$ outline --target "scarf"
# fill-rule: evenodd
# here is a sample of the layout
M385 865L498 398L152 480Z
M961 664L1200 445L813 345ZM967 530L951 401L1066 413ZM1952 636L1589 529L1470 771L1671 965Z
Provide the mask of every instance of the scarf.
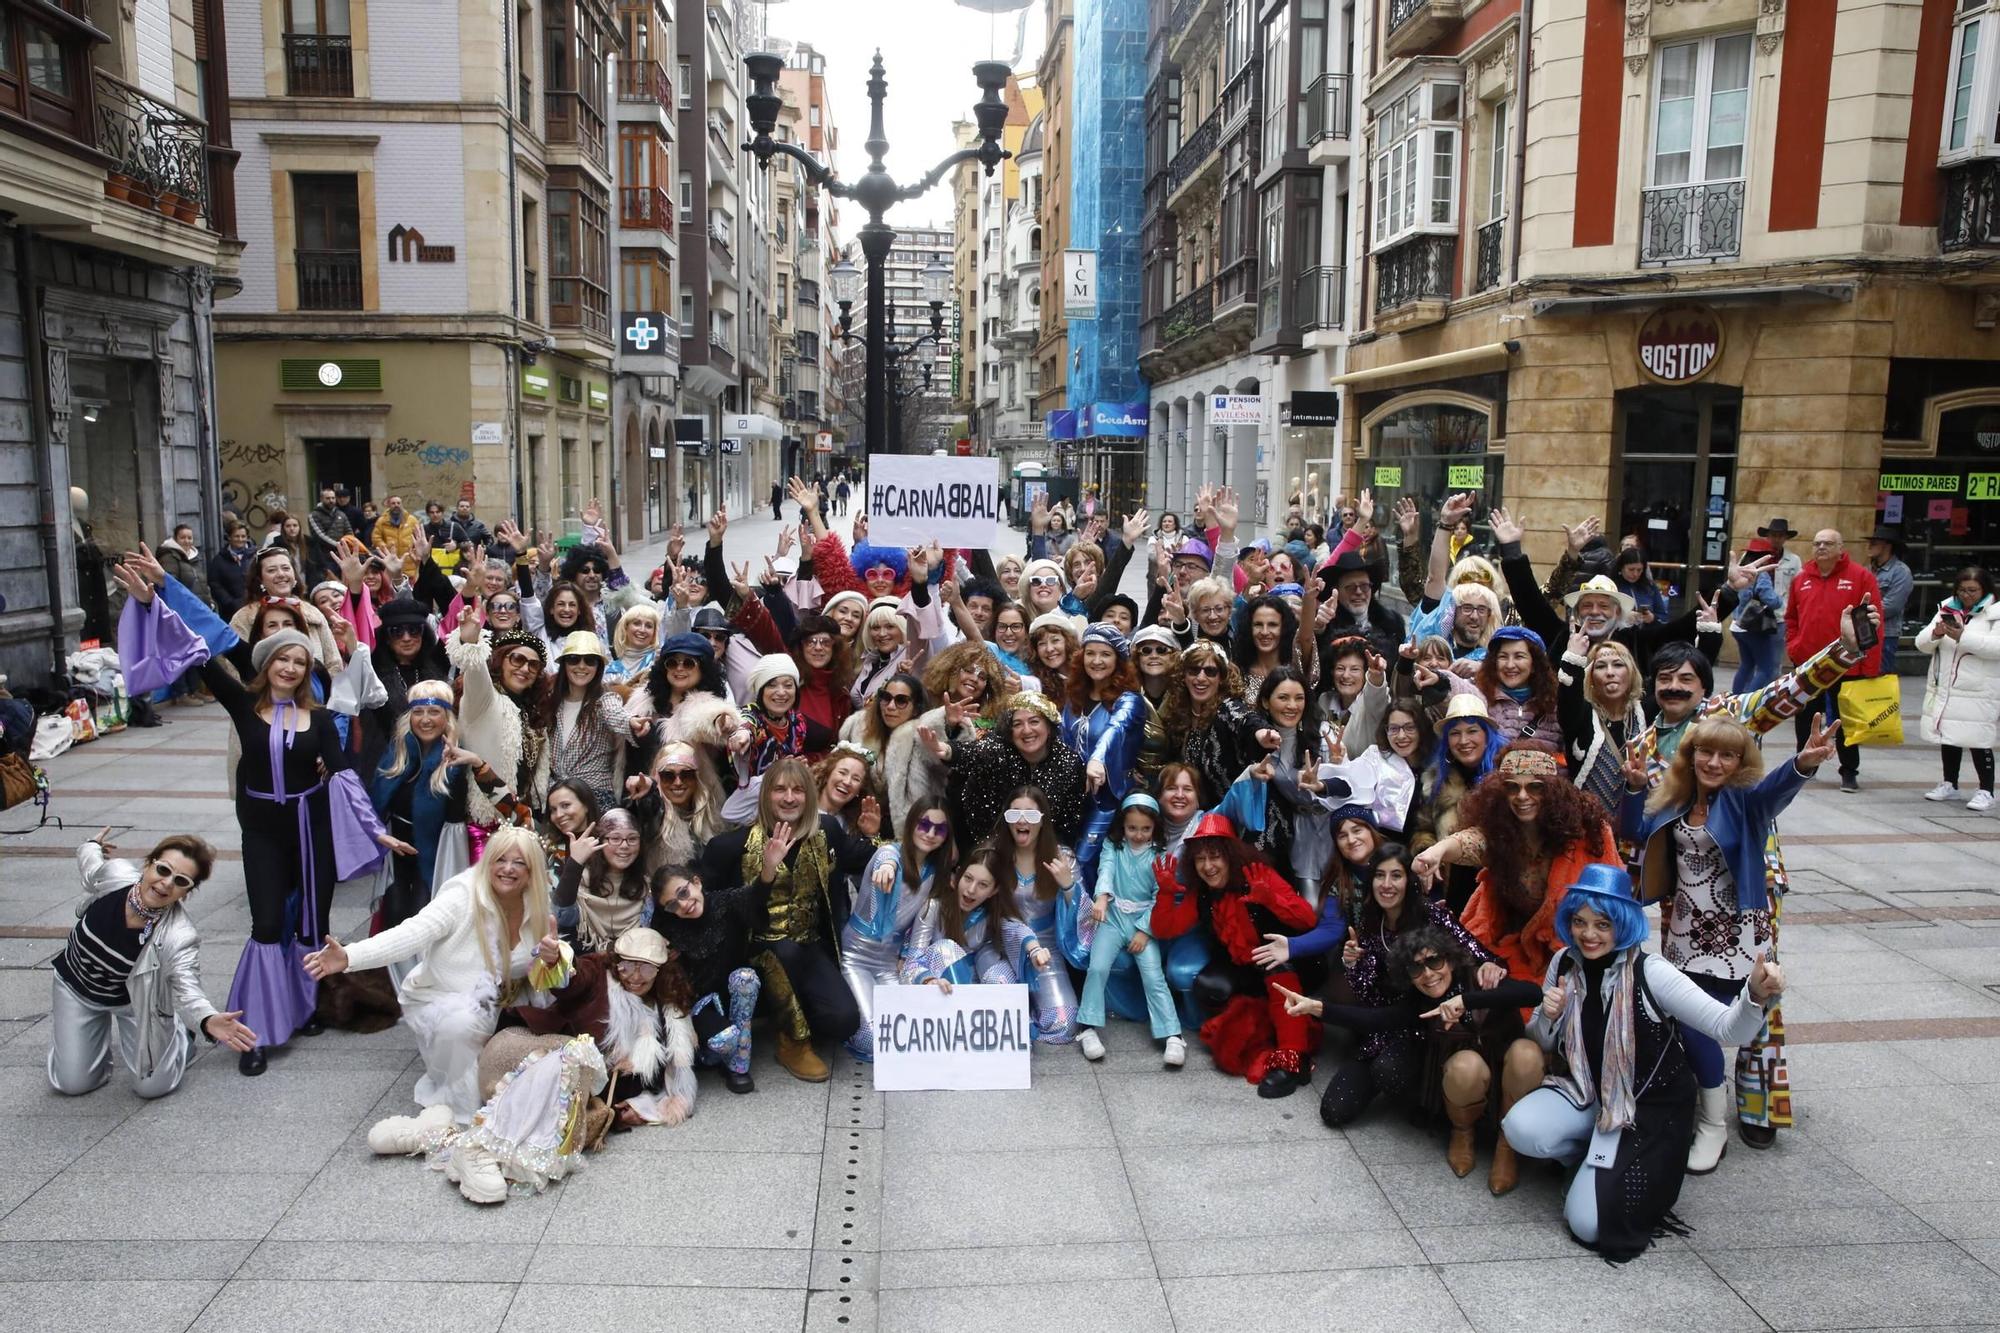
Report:
M138 936L140 944L145 944L159 922L167 914L168 908L154 909L144 905L139 892L139 887L136 883L127 890L126 905L127 909L142 919L143 923Z
M809 815L811 831L796 843L787 863L782 863L770 889L768 917L759 935L765 939L786 939L803 942L814 938L819 921L819 909L831 879L832 865L829 846L816 812ZM762 854L768 833L760 822L751 826L740 865L741 880L745 885L756 883L762 872Z
M1550 1075L1549 1081L1574 1103L1586 1107L1594 1094L1598 1103L1597 1128L1607 1134L1629 1128L1635 1121L1634 1065L1635 1061L1635 968L1643 965L1643 950L1636 946L1611 961L1603 975L1601 1002L1609 1004L1602 1049L1604 1068L1593 1078L1584 1033L1584 1010L1589 1001L1582 957L1576 954L1577 965L1560 976L1564 960L1574 953L1566 948L1551 961L1545 988L1561 987L1565 1000L1560 1044L1570 1072Z
M1499 690L1516 703L1525 703L1530 697L1530 686L1509 687L1502 685Z
M807 721L802 711L795 707L789 714L774 720L758 705L753 703L742 708L742 715L755 733L749 755L751 777L760 775L780 758L803 756L805 752ZM753 870L748 877L756 877Z

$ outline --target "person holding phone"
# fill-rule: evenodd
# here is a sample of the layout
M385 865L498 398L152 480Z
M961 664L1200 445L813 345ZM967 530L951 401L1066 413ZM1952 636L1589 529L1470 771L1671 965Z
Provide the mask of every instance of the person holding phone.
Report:
M1923 704L1922 736L1940 745L1943 780L1924 796L1934 802L1956 799L1964 751L1970 748L1979 786L1965 807L1978 814L1992 808L1995 768L1992 745L2000 722L2000 603L1995 600L1993 578L1981 567L1969 566L1956 573L1953 592L1915 639L1916 648L1931 659Z

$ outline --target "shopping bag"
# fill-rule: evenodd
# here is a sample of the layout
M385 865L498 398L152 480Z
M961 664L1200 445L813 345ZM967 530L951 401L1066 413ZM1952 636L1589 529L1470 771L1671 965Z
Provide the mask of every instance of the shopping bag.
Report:
M1869 678L1844 680L1839 687L1838 702L1841 726L1840 739L1852 746L1896 746L1904 742L1900 706L1900 678L1894 674Z

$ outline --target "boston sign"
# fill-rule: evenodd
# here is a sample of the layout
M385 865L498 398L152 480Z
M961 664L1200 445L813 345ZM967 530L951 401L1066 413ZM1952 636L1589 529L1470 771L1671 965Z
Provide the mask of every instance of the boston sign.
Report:
M1710 311L1702 307L1682 306L1660 309L1649 316L1641 327L1636 341L1639 364L1650 378L1665 384L1688 384L1703 378L1714 366L1722 348L1722 330L1718 318Z

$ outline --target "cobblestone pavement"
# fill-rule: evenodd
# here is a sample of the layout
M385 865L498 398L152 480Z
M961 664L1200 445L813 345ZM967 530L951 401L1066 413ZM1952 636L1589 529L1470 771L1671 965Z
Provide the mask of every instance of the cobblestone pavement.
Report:
M0 1326L27 1329L539 1329L578 1321L623 1329L1193 1329L1269 1327L1536 1328L1604 1321L1626 1329L1964 1327L2000 1319L2000 908L1991 867L2000 821L1919 799L1937 773L1927 747L1865 753L1860 797L1822 777L1782 822L1794 884L1784 925L1797 1126L1762 1154L1734 1144L1717 1175L1688 1183L1680 1209L1695 1231L1620 1269L1574 1248L1561 1231L1556 1175L1534 1167L1504 1200L1448 1172L1440 1140L1378 1112L1343 1134L1322 1127L1311 1095L1266 1103L1195 1050L1185 1071L1167 1073L1137 1025L1113 1024L1108 1059L1093 1068L1074 1049L1036 1050L1032 1092L877 1095L843 1055L828 1085L798 1084L759 1051L756 1095L733 1098L707 1073L690 1123L623 1136L550 1194L481 1211L415 1162L371 1158L362 1135L377 1116L411 1110L414 1052L405 1032L297 1039L252 1081L225 1054L203 1057L175 1096L142 1104L123 1077L86 1099L58 1098L44 1081L50 970L77 897L72 846L105 823L129 849L168 831L194 830L229 851L195 901L208 991L222 999L248 928L219 709L168 708L170 724L85 745L48 765L66 828L0 839ZM365 893L349 884L336 897L335 930L362 929Z

